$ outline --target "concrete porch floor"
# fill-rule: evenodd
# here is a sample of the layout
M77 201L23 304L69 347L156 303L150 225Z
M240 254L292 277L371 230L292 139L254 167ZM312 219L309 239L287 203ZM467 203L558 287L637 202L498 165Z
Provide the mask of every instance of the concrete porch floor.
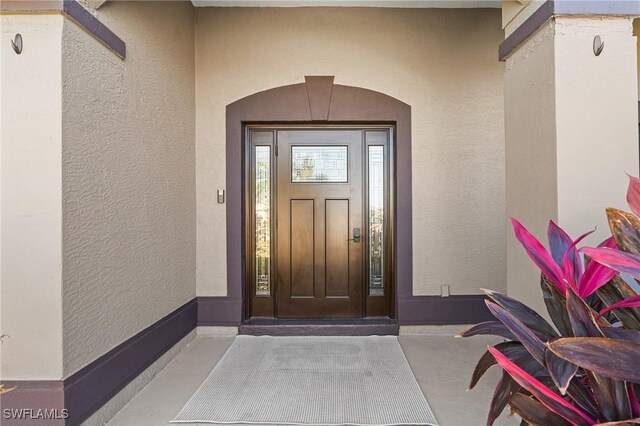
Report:
M460 426L485 424L489 403L499 376L499 369L494 366L471 392L466 391L473 368L488 344L495 343L495 339L480 337L457 339L451 336L435 335L411 335L399 337L400 343L422 390L442 426ZM226 351L233 341L233 337L198 336L185 348L144 388L121 410L108 422L109 426L150 426L171 425L169 423L207 376ZM499 425L518 425L519 421L504 414L494 424Z

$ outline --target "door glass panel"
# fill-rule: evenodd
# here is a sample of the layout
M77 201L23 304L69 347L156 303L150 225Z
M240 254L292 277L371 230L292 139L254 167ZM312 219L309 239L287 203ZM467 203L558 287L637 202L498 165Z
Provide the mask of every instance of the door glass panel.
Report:
M255 146L255 244L256 286L256 295L270 295L270 270L271 248L271 146Z
M384 202L385 198L384 189L384 146L368 146L368 170L369 180L368 184L369 196L368 216L369 236L369 294L373 296L384 296Z
M348 146L292 146L291 151L291 174L293 183L321 183L325 182L340 183L344 183L348 182Z

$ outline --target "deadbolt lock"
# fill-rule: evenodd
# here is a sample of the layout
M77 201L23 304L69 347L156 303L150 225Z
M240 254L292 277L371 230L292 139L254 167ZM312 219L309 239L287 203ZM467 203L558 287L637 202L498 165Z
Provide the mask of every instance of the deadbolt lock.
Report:
M353 238L346 240L349 241L353 241L357 243L360 242L361 235L360 230L360 228L354 228L353 231Z

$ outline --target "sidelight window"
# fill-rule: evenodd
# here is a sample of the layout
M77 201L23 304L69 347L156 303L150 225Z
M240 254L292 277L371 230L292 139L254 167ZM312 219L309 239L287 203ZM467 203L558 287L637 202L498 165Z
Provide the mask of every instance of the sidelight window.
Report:
M255 192L254 197L255 207L255 239L256 295L270 295L271 285L270 279L271 275L270 267L271 263L271 146L255 146Z
M385 214L385 198L384 157L384 146L372 145L368 147L368 188L369 194L368 201L369 253L369 295L374 296L384 296L384 260L385 234L384 230Z

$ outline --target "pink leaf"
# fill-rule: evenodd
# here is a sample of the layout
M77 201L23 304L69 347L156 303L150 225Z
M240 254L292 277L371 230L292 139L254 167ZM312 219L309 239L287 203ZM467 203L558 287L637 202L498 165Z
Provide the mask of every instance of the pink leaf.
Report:
M539 241L530 233L525 229L523 225L516 220L512 218L512 222L517 240L522 244L529 256L541 270L545 277L557 286L562 292L566 292L566 285L564 281L562 271L558 265L549 253Z
M620 301L613 304L604 309L599 312L599 317L614 309L640 307L640 295L637 296L631 297Z
M615 240L613 236L608 238L599 244L598 247L605 247L609 248L618 249L617 242L616 244Z
M636 215L640 216L640 179L633 176L629 175L630 180L627 193L627 201L631 209Z
M614 276L618 274L616 270L609 268L594 261L590 262L580 280L580 287L579 296L584 299L585 298L592 294L604 285L608 283Z
M590 261L584 273L581 277L580 284L580 290L579 295L583 298L587 297L609 282L618 272L601 264L596 261ZM597 246L601 248L609 248L616 249L618 248L616 243L614 237L609 237Z
M538 380L522 369L496 348L489 346L488 350L494 357L498 363L517 383L528 391L542 403L546 407L553 412L563 417L574 425L585 424L593 425L596 422L580 410L572 405Z
M559 266L562 266L562 262L563 256L569 246L572 244L572 240L568 234L554 222L551 220L548 225L547 234L549 245L549 251L553 258Z
M623 273L628 274L635 278L640 278L640 256L610 248L603 247L599 248L594 248L585 247L581 251L590 257L594 261Z
M582 269L582 262L575 247L587 236L596 231L594 230L583 234L574 241L571 244L566 250L562 259L562 265L564 277L572 288L576 294L580 294L580 290L577 285L581 283Z

